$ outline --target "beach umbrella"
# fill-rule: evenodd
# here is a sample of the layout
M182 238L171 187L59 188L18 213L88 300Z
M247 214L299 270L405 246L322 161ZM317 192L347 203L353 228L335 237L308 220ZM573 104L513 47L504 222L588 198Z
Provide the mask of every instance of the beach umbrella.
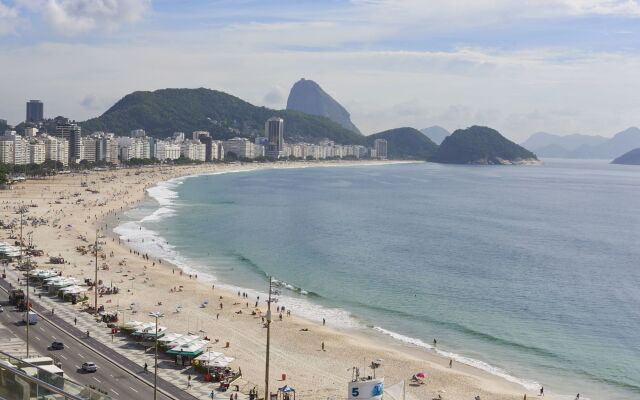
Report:
M425 379L427 377L426 373L423 372L419 372L415 374L416 377L420 379Z

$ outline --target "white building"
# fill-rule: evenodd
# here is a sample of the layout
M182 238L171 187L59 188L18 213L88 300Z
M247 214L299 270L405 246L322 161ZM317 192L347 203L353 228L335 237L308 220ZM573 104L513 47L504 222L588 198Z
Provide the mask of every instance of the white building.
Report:
M147 159L151 158L151 147L148 139L144 137L138 137L134 138L128 137L117 137L118 145L118 152L121 161L128 161L132 159Z
M175 160L180 158L181 152L181 147L179 143L169 141L157 140L155 148L155 158L162 161L167 160Z
M42 137L45 147L45 159L60 162L65 166L68 166L69 156L69 142L65 139L47 135Z
M198 140L185 140L181 145L181 155L185 158L193 160L205 162L206 158L206 146Z
M239 158L254 159L258 157L264 156L265 152L264 146L253 143L249 140L245 138L236 137L225 141L222 144L224 151L225 156L227 156L231 153L235 154Z
M8 164L23 165L28 164L29 160L29 151L28 146L29 142L19 135L17 135L15 131L11 131L7 130L3 136L0 136L0 163Z
M46 159L46 147L44 142L39 140L31 140L28 145L29 158L28 163L33 164L43 164Z
M81 137L81 145L80 160L85 160L89 162L94 163L99 160L96 153L97 143L97 139L90 137Z

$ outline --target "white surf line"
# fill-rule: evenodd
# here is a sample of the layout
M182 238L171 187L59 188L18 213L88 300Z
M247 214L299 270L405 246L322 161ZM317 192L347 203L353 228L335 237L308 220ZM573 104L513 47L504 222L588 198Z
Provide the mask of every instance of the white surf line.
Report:
M130 385L129 387L130 389L135 392L138 393L138 391L132 387Z

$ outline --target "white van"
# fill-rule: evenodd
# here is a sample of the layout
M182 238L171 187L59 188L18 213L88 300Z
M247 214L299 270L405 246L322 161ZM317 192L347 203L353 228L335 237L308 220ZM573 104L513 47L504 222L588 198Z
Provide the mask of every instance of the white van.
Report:
M27 323L27 317L29 325L32 325L37 323L38 321L38 317L36 313L32 311L29 311L27 314L23 315L23 322Z

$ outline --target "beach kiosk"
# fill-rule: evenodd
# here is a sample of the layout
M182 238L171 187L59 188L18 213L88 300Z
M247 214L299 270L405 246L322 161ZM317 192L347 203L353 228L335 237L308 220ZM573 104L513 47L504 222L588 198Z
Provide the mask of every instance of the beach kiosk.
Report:
M278 399L285 400L295 400L296 396L296 394L295 389L289 386L290 385L286 385L278 389Z

